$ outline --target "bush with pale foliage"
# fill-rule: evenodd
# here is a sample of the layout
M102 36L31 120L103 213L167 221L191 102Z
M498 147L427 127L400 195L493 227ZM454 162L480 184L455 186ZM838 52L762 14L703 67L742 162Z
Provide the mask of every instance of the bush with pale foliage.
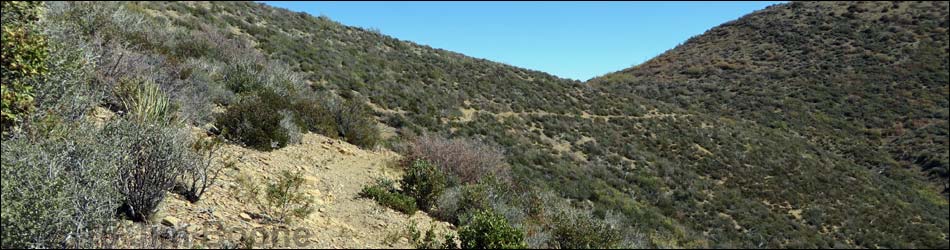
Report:
M406 160L411 161L422 159L439 167L449 177L450 181L456 184L468 184L477 183L488 175L492 175L499 179L506 180L510 179L510 167L506 162L502 151L478 141L467 139L449 139L433 135L422 135L411 140L406 153Z

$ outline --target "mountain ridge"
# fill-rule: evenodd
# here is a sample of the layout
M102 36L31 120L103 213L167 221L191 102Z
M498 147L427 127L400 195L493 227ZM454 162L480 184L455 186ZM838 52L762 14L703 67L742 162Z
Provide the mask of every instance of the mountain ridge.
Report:
M941 148L947 148L947 75L947 39L946 5L925 3L845 3L823 4L797 2L752 13L747 18L724 24L709 31L709 35L694 38L645 64L606 75L591 82L607 91L630 91L685 108L710 112L759 122L766 126L785 127L832 149L865 165L881 169L880 165L921 168L947 194L947 155ZM849 135L840 136L823 132L839 130ZM867 144L872 146L848 148L848 144ZM773 16L790 17L786 19L767 19Z

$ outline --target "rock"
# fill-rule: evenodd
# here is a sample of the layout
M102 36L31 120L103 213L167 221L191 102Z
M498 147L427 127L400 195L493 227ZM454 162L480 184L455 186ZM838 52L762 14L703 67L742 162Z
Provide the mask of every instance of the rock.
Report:
M325 213L325 208L322 207L318 209L318 212L323 213Z
M171 239L175 234L175 230L170 228L166 228L159 231L157 235L163 239Z
M200 128L208 133L206 134L210 136L213 135L218 135L222 132L212 123L209 123L202 125Z
M167 216L162 219L161 224L172 227L172 228L176 228L181 225L181 220L175 217L171 216Z
M244 220L249 221L253 220L251 216L248 214L244 212L243 212L239 214L239 217Z
M200 226L196 225L188 225L185 229L187 233L194 234L200 230Z
M95 107L93 111L93 116L98 119L98 120L103 121L111 120L115 115L115 113L105 108L101 107Z
M212 211L211 214L214 219L221 219L225 217L219 212L217 211Z
M315 177L311 175L306 175L302 177L305 182L306 183L310 185L317 185L319 182L319 180Z

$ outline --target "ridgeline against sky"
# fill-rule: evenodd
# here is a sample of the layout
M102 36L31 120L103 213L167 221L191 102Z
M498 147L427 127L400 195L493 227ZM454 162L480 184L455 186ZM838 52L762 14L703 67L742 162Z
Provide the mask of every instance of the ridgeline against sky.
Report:
M770 1L752 2L494 2L280 2L267 1L266 4L311 14L315 16L325 15L346 25L377 29L382 33L397 38L511 65L545 72L561 77L582 81L641 63L713 27L752 12L780 2Z

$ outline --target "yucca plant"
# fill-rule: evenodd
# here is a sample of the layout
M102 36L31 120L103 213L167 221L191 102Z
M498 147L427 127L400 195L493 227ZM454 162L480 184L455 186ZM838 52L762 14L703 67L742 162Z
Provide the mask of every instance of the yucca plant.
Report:
M122 108L127 112L130 120L141 123L146 123L169 124L176 120L174 113L176 108L170 100L154 82L147 80L127 80L121 82L117 91L117 95L120 101Z

